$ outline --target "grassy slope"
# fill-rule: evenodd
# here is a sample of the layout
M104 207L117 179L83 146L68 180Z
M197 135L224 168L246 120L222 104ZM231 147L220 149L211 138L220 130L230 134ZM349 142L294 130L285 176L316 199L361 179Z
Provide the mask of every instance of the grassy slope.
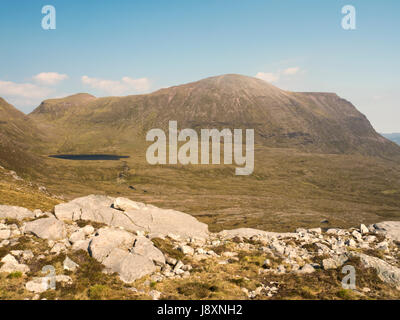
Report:
M49 194L39 190L38 185L28 181L22 180L16 180L10 175L8 170L0 168L0 204L3 205L19 206L27 208L31 210L40 209L43 211L48 211L53 209L56 204L60 203L60 201Z

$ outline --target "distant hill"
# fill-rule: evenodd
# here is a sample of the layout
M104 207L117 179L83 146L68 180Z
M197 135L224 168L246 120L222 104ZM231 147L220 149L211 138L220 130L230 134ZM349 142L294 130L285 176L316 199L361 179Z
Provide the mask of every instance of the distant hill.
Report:
M381 134L385 137L390 140L395 142L396 143L400 145L400 133L393 133L389 134Z
M262 80L246 76L229 74L210 78L191 83L159 90L151 94L114 97L96 98L87 94L80 94L64 98L45 101L28 116L54 137L59 152L85 151L85 152L117 150L130 144L143 142L145 133L152 128L167 128L169 120L177 120L180 128L255 128L256 143L271 147L295 148L303 151L322 153L354 154L396 156L400 155L400 147L380 135L375 131L366 117L362 114L349 102L332 93L301 93L284 91Z

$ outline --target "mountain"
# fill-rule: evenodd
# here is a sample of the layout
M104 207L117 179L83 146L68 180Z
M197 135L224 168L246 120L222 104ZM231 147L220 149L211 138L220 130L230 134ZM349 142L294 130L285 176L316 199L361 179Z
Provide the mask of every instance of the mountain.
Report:
M24 114L8 103L2 98L0 98L0 164L6 167L23 172L30 172L34 166L40 166L40 159L34 152L37 146L44 138L44 136L36 126L34 122Z
M322 153L351 154L359 154L375 156L400 156L400 147L380 135L375 131L366 117L362 114L349 102L332 93L302 93L285 91L259 79L240 75L229 74L209 78L195 82L159 90L151 94L114 97L96 98L85 93L64 98L44 101L38 108L29 115L38 125L57 136L56 142L59 152L86 151L95 152L99 151L116 150L135 142L140 143L147 131L153 128L167 128L169 120L177 120L179 128L232 128L255 128L256 143L269 147L295 148L304 151Z
M399 220L400 196L400 147L375 132L368 120L349 102L332 93L301 93L284 91L259 79L237 75L223 75L156 91L150 94L97 98L88 94L80 94L59 99L45 100L31 115L25 116L7 104L7 112L2 117L3 136L12 141L7 145L11 150L21 146L13 160L7 159L8 163L24 168L35 168L43 161L43 165L34 181L45 186L51 193L70 198L96 193L128 196L137 200L190 213L210 226L210 230L217 231L223 228L255 227L267 230L288 231L298 227L349 227L361 223L373 223L384 220ZM150 143L145 141L145 134L152 128L167 129L169 120L177 120L179 128L255 128L256 147L254 171L250 176L236 176L232 165L188 166L179 165L153 166L146 161L145 150ZM124 155L129 157L119 161L71 161L46 157L57 153L74 154L91 153ZM0 155L1 161L12 152Z
M400 145L400 133L392 133L390 134L383 134L381 135L392 141Z

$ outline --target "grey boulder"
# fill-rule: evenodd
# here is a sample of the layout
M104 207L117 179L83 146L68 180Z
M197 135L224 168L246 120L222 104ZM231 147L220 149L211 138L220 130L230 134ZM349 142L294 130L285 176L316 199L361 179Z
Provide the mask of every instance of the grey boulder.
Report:
M66 238L67 234L65 226L63 222L53 217L43 218L33 221L26 223L25 229L25 233L30 233L35 235L40 238L44 239L53 240L60 240Z
M22 220L26 218L34 218L35 214L31 211L25 208L14 206L0 205L0 218L11 218L13 219Z

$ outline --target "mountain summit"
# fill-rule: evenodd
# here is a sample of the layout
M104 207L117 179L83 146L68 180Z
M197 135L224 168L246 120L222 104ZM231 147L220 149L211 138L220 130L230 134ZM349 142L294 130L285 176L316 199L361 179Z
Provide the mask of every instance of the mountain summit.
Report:
M208 78L195 82L159 90L151 94L98 98L88 95L79 95L60 99L46 100L29 116L41 126L50 124L63 141L67 141L70 150L74 150L74 145L86 146L88 151L92 148L97 149L96 141L104 141L105 131L108 140L114 148L142 138L151 128L167 128L169 120L177 120L180 128L193 128L197 130L204 128L251 128L255 130L257 144L273 147L295 148L303 151L323 153L355 153L367 155L400 155L400 148L377 133L365 116L358 111L352 104L333 93L304 93L284 91L260 79L240 75L229 74ZM67 127L71 130L63 134L61 129Z

